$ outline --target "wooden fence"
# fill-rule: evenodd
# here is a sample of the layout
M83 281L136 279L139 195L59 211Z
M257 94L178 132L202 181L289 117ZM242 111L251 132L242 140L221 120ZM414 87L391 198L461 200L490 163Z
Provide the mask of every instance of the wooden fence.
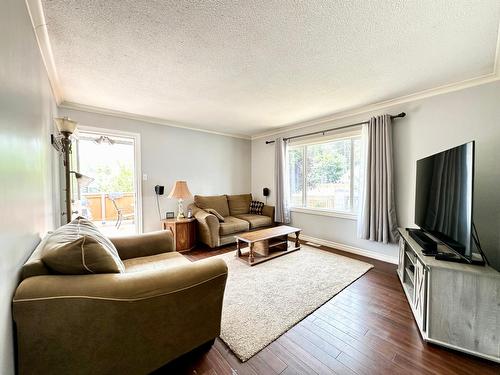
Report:
M87 211L88 218L94 221L112 221L117 219L117 211L113 204L112 200L109 197L108 193L86 193L81 195L82 205ZM123 214L130 214L134 213L134 193L128 192L129 193L111 194L116 197L115 201L119 209L122 209Z

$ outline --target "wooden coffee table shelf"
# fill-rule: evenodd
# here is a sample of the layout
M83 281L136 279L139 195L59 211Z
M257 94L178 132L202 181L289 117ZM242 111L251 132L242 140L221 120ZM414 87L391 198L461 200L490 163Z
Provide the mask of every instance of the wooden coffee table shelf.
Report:
M289 253L296 251L300 249L299 235L301 229L284 225L245 233L235 236L237 245L236 256L247 263L252 266ZM295 241L289 241L287 237L291 234L295 234ZM241 247L241 242L249 244L245 249Z

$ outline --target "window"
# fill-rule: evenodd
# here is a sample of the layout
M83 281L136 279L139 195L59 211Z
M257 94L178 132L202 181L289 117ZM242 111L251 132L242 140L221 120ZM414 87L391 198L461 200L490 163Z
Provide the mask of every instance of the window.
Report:
M348 213L356 213L359 203L361 171L361 141L360 130L331 137L326 140L314 141L288 146L288 163L290 183L290 203L292 207L333 211Z

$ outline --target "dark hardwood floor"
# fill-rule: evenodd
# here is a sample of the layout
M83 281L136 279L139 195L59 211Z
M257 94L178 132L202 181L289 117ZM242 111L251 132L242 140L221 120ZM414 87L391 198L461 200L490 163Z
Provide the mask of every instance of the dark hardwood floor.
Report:
M396 266L391 264L321 246L321 249L372 263L375 267L245 363L241 363L221 340L217 338L212 348L195 350L176 360L159 370L154 374L250 374L361 374L500 374L500 365L492 362L423 342L396 274ZM193 261L235 250L233 245L215 250L199 248L183 254Z

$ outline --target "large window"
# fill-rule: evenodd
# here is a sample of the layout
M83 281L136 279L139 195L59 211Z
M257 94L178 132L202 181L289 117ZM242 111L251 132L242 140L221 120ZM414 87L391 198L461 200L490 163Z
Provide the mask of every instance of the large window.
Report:
M290 180L290 202L292 207L351 213L356 213L359 202L361 163L361 150L360 131L356 131L322 140L290 145L288 149L288 164Z

